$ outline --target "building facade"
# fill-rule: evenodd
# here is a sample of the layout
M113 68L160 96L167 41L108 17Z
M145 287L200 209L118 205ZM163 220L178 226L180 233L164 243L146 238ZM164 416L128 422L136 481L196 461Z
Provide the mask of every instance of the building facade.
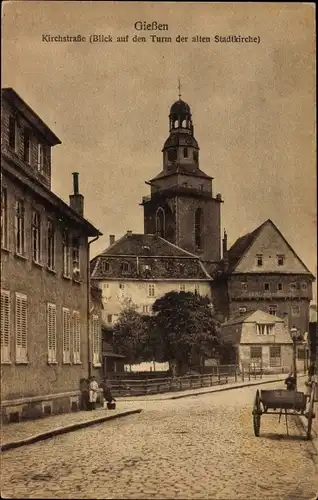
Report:
M1 149L2 162L1 181L1 340L2 416L8 420L25 416L29 413L54 413L68 410L77 403L80 377L87 376L97 358L90 364L90 349L88 341L89 269L89 237L99 237L99 231L83 217L83 197L78 191L78 175L74 174L74 192L70 197L70 207L51 191L51 148L61 142L49 128L12 88L2 89L2 126ZM96 318L94 324L95 338L100 324Z
M152 313L152 305L157 298L171 291L190 291L211 296L210 277L198 256L192 254L161 238L158 234L152 235L134 234L129 230L123 237L116 241L111 237L109 246L106 250L91 261L91 278L98 283L103 295L103 318L107 326L114 324L123 308L130 304L136 306L139 313L148 315Z
M290 246L282 234L271 220L267 220L252 232L238 239L227 252L226 234L224 240L224 258L220 264L218 272L214 273L213 292L216 306L222 313L225 320L229 319L239 314L259 310L283 318L288 329L296 327L303 336L309 330L309 307L312 296L312 283L315 278Z
M292 370L293 364L293 344L289 330L283 319L267 313L261 310L256 311L234 316L222 325L222 332L224 340L233 343L235 347L237 355L237 362L242 370L255 369L261 369L267 372L288 372ZM297 371L301 372L305 369L302 358L298 355L296 358ZM299 350L303 349L301 343L295 347Z

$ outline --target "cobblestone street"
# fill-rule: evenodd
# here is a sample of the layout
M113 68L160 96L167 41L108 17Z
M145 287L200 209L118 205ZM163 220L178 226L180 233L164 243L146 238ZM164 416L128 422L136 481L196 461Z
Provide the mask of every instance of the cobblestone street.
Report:
M138 406L144 409L142 413L102 424L3 453L1 466L2 498L57 498L190 499L256 500L267 498L273 500L296 500L312 498L318 489L317 465L312 444L304 440L304 432L297 423L297 418L289 417L289 438L287 437L284 419L278 424L278 417L269 415L262 418L260 438L256 438L253 433L251 410L256 387L247 388L175 400L139 402Z

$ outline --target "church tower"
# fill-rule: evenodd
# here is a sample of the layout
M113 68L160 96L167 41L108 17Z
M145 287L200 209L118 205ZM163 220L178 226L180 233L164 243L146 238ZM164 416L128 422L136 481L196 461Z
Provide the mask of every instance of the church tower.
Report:
M169 117L169 136L163 146L163 167L160 173L147 183L151 188L151 195L143 197L142 204L144 208L144 234L158 234L167 240L194 254L198 255L205 261L219 261L221 257L220 208L222 202L220 193L213 197L212 186L212 178L199 169L199 147L194 135L194 129L191 112L189 105L182 100L179 93L179 99L171 107Z

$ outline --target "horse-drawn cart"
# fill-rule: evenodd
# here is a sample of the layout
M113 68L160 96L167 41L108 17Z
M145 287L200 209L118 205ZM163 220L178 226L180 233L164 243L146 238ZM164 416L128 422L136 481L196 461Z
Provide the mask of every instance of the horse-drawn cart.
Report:
M288 436L288 430L287 415L295 416L302 415L307 418L307 439L311 439L312 420L315 418L314 408L315 398L315 382L311 382L307 385L310 389L309 394L307 394L293 390L279 389L271 390L258 390L257 389L252 413L253 417L254 434L258 437L260 435L261 417L265 414L275 414L279 416L279 422L283 413L285 417L287 433Z

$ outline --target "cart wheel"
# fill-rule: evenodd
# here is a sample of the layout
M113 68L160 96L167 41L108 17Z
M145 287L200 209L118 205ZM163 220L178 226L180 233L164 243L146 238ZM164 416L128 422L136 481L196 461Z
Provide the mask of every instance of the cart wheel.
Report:
M315 388L313 385L310 395L310 399L309 403L307 419L308 419L307 430L307 439L310 440L311 438L312 421L314 417L314 410L315 392Z
M253 421L254 433L256 437L258 437L260 433L261 414L262 414L260 402L260 394L258 389L256 392L253 409L252 413L253 417Z

